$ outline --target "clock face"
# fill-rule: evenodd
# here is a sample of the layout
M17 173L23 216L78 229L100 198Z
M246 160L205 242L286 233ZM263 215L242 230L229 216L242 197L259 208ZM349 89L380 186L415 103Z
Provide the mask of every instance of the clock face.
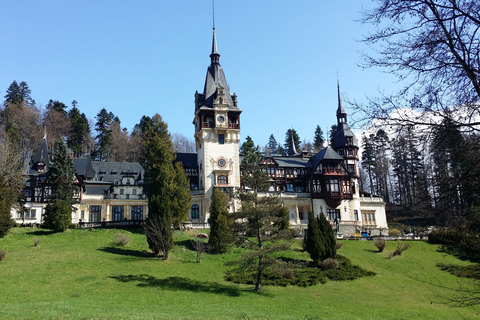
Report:
M217 117L217 121L220 123L223 123L225 120L224 116L220 115Z
M226 161L224 159L220 159L218 162L218 164L220 167L224 167L226 165Z

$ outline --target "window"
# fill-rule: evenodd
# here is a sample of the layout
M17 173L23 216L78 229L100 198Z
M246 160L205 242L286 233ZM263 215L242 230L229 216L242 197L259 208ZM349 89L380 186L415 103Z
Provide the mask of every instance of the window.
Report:
M83 220L85 217L85 212L83 209L81 212L81 219Z
M220 144L224 144L224 134L218 134L218 143Z
M342 191L344 194L348 194L352 193L350 191L350 182L348 181L343 181L342 184Z
M197 204L193 204L195 205L192 205L191 210L191 219L198 219L199 217L199 206Z
M17 214L17 219L23 219L24 217L24 211L18 211Z
M219 175L217 178L217 183L220 184L228 184L228 177L224 175Z
M29 219L35 219L36 217L36 209L26 209L23 213L21 218L24 219L22 218Z
M355 166L353 164L349 164L348 167L349 172L351 173L355 173Z
M326 191L329 192L339 192L339 183L338 179L329 179L331 180L327 180L326 185Z
M353 150L351 149L347 149L347 154L349 155L353 155Z
M137 193L137 189L133 189L132 192L133 195L136 195Z
M29 202L32 200L32 190L30 189L23 189L23 194L25 198L26 201Z
M123 195L124 193L124 189L120 189L120 195Z
M355 221L359 221L358 210L354 210L354 217Z
M294 192L294 188L293 184L290 183L286 185L287 192Z
M300 220L304 220L304 213L303 212L299 212L299 218Z
M100 222L101 220L101 206L95 206L91 205L89 208L89 221L92 222Z
M304 190L303 186L296 186L296 192L304 192Z
M37 165L37 171L38 173L42 173L45 172L45 164L41 162L40 161Z
M124 217L124 206L112 206L112 213L113 215L112 220L115 221L122 221Z
M366 213L363 213L363 221L367 221Z
M134 220L143 220L143 206L132 206L131 209L131 219Z
M313 192L318 193L322 192L321 191L321 189L320 180L313 180Z
M198 190L198 184L194 182L191 182L190 187L191 190Z
M337 219L340 220L340 210L338 209L327 209L327 214L328 220L333 221Z

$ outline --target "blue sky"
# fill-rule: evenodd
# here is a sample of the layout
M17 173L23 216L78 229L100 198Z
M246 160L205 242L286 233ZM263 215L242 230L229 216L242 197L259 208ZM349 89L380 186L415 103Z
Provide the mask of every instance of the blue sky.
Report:
M2 100L6 90L13 80L27 82L37 103L45 107L49 99L58 100L70 106L73 99L78 102L77 107L94 121L99 110L104 107L119 117L123 126L130 131L143 115L151 116L158 112L168 124L171 131L193 138L194 93L203 91L205 77L210 58L212 35L212 0L138 1L109 0L57 1L18 1L0 0L0 44L0 93ZM377 69L364 70L358 66L360 59L359 51L369 49L358 40L373 30L371 26L358 24L362 6L372 6L371 1L345 0L341 1L245 0L240 1L216 0L215 5L215 24L220 62L224 69L231 92L237 93L239 106L242 110L242 140L249 134L257 144L265 145L272 132L278 141L283 143L287 129L294 128L303 140L312 140L317 123L325 131L336 122L337 92L337 73L343 98L364 101L366 95L376 95L379 89L389 91L395 89L394 78ZM348 113L354 112L345 103Z

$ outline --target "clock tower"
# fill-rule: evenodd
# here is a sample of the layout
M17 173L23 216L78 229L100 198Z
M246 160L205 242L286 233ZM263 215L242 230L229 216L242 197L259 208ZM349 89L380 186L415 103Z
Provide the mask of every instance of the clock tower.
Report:
M219 62L220 55L217 50L216 36L214 27L213 32L212 51L210 55L211 63L207 70L203 93L195 92L195 114L193 122L195 126L195 139L196 143L199 174L199 189L203 191L202 210L206 221L208 214L213 187L228 188L240 187L240 168L239 153L240 131L240 115L242 111L237 107L237 98L235 94L231 94L223 70ZM236 204L233 200L230 204L230 210L235 210Z

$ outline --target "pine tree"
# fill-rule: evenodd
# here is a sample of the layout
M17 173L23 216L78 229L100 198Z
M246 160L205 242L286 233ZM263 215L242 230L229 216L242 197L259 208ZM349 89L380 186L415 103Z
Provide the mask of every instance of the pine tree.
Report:
M68 113L68 120L70 121L72 132L69 136L67 142L68 147L73 151L76 157L81 157L86 150L86 144L90 135L90 126L86 117L84 113L80 113L80 110L76 106L77 102L75 105Z
M208 222L210 225L210 236L208 242L209 248L216 253L223 253L228 251L233 244L234 238L232 227L233 225L233 218L228 211L226 199L226 195L218 188L214 188L210 204L209 212L210 216Z
M288 129L285 136L284 149L288 154L294 153L292 149L291 151L292 138L297 153L300 149L300 145L301 141L299 136L295 129Z
M59 232L66 230L71 223L71 213L74 208L74 204L78 202L78 198L76 196L78 192L78 186L74 184L75 180L75 172L73 164L64 141L60 140L57 145L57 149L55 150L49 171L48 180L52 187L52 192L45 210L45 214L44 223L46 228Z
M267 143L267 148L270 153L278 153L278 144L273 134L271 134L269 138L268 145Z
M104 108L102 108L96 117L97 121L95 125L95 129L98 133L96 137L95 137L97 141L96 145L96 149L92 153L92 158L100 161L104 161L108 158L107 149L109 142L110 144L111 136L112 132L110 127L113 122L115 117L113 113L108 111Z
M150 249L151 249L157 257L162 252L166 261L173 246L172 234L173 214L172 203L176 188L175 183L175 169L173 165L174 156L170 133L168 131L168 126L162 119L160 115L156 114L153 118L143 117L140 124L144 143L144 153L143 166L145 170L145 181L147 186L148 202L148 216L145 223L145 231Z
M245 189L237 190L235 197L242 201L242 207L241 211L235 213L235 226L237 234L241 234L246 237L251 236L246 242L253 251L242 256L239 260L234 263L243 273L247 270L256 271L257 277L255 288L256 293L260 291L263 276L266 271L271 271L276 270L282 266L282 262L277 260L273 255L276 251L287 249L288 244L279 241L281 237L286 235L279 230L283 217L279 216L282 206L280 198L274 195L259 196L259 192L267 190L270 184L267 176L262 167L258 164L260 160L261 156L256 147L245 148L246 152L241 165L241 174Z
M74 184L75 180L75 171L72 160L68 152L66 144L63 140L59 140L53 156L49 171L48 180L52 187L52 194L49 201L53 203L62 200L66 202L71 209L78 201L76 195L79 189L78 185Z
M35 101L30 97L31 91L26 82L23 81L19 84L14 80L7 90L5 96L5 107L9 103L13 104L18 105L24 102L26 102L28 106L35 106Z
M321 128L318 124L315 130L314 137L313 141L314 151L318 152L324 148L324 143L325 141L322 129Z

